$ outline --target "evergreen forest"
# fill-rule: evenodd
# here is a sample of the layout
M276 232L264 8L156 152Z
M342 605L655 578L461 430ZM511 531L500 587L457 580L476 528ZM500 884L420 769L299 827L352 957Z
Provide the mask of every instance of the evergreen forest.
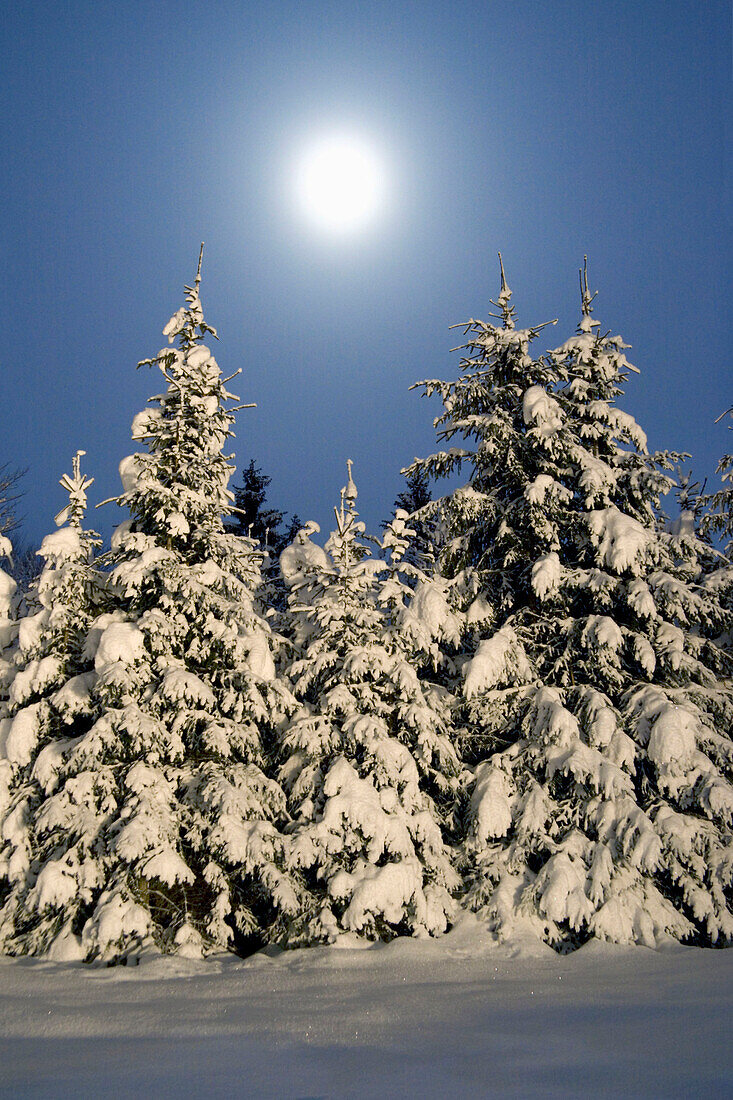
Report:
M90 478L78 452L61 480L66 502L41 546L35 576L15 581L9 534L0 535L7 570L0 572L0 950L6 954L116 963L159 952L196 958L220 952L444 934L468 908L500 939L526 933L565 953L592 939L657 947L668 941L725 947L733 937L733 457L721 457L717 491L697 493L680 474L686 455L648 450L646 434L621 404L632 367L623 338L604 329L583 269L576 331L548 350L546 324L521 328L502 264L494 314L463 324L457 377L416 381L418 392L439 399L435 452L410 464L392 516L378 531L367 532L358 512L358 472L346 458L331 533L266 506L267 477L252 459L238 487L230 445L240 381L220 369L210 347L217 334L203 317L200 259L196 278L163 331L168 345L144 363L159 390L131 424L135 452L120 463L122 520L105 550L87 518Z

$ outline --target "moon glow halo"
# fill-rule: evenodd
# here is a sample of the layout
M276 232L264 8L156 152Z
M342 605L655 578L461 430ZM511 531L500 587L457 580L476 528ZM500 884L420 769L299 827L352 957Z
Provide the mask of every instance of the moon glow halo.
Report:
M309 220L320 228L331 233L342 234L355 232L365 227L378 209L384 188L383 172L378 159L366 144L355 138L347 136L332 136L311 145L301 158L298 169L296 185L300 203Z

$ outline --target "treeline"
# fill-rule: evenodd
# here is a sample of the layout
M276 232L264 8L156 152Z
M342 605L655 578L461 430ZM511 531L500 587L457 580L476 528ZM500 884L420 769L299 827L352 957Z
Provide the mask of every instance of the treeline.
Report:
M625 943L728 943L733 935L733 710L731 458L721 460L722 488L705 498L688 491L681 519L670 527L661 507L684 455L648 451L645 433L617 403L630 370L625 343L598 324L584 274L578 330L558 347L536 354L541 325L520 329L502 267L496 316L466 322L458 378L418 383L442 401L436 454L413 462L393 517L379 532L367 533L357 514L357 475L349 464L330 536L321 545L318 528L266 506L267 478L252 460L232 493L227 448L237 402L208 347L198 278L164 331L171 346L147 363L163 374L164 389L133 422L132 437L144 449L122 461L119 505L128 513L105 553L84 520L90 480L77 459L62 480L69 502L41 547L42 571L26 589L0 573L2 692L0 731L0 948L8 953L120 962L153 950L196 956L225 950L442 933L469 907L501 937L531 933L566 951L594 937ZM434 497L435 482L459 472L463 485Z

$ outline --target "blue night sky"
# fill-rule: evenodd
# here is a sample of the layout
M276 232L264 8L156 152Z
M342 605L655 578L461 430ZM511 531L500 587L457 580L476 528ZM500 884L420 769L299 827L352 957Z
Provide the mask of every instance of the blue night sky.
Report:
M279 2L29 2L4 6L1 87L5 122L0 217L4 272L3 461L26 467L26 537L42 538L65 499L57 483L79 446L87 451L84 470L95 477L92 503L118 492L117 463L132 450L130 420L160 388L159 376L135 364L162 347L161 328L183 301L182 286L193 279L200 240L206 241L202 293L207 320L220 330L215 354L225 373L244 368L235 390L259 408L237 414L237 470L252 457L272 476L270 504L319 521L326 530L352 457L362 516L373 531L403 487L399 468L434 449L433 406L407 388L418 379L458 373L451 323L486 315L498 290L496 252L502 250L520 324L561 319L536 342L537 352L566 340L579 318L578 268L586 251L599 320L634 346L628 355L643 372L630 380L624 405L648 433L651 446L691 451L696 476L710 476L731 438L714 420L733 400L728 354L726 140L729 134L730 4L668 0L529 2ZM294 162L310 139L336 131L357 133L375 149L385 167L384 205L361 234L332 236L312 227L294 199ZM111 505L91 515L90 523L108 535L117 513Z

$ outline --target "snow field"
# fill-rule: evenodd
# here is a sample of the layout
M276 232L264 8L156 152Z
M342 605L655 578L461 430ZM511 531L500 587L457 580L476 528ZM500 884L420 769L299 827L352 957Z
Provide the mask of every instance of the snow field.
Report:
M109 968L3 958L0 962L0 1097L246 1096L251 1097L686 1097L728 1096L733 1075L730 1036L733 977L733 953L674 946L657 951L592 943L565 957L530 939L497 946L480 921L467 914L452 932L436 940L401 939L364 949L336 946L260 953L245 960L223 955L205 961L166 957L144 959L139 966Z

